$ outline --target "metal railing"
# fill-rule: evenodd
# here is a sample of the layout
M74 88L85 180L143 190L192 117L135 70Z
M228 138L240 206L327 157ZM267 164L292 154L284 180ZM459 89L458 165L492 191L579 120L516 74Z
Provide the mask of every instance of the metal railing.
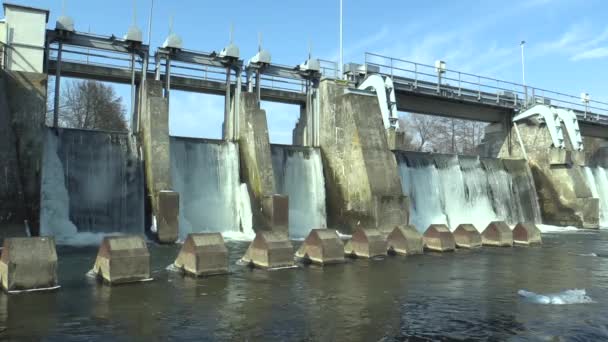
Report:
M445 69L440 73L435 66L418 63L372 53L365 53L365 60L366 70L374 70L382 74L392 77L396 86L407 87L415 91L433 92L440 96L457 98L519 109L525 109L536 103L543 103L576 111L580 119L588 121L597 121L608 124L608 103L594 100L583 102L580 97L511 82L454 70Z
M321 72L322 76L324 77L336 79L339 78L339 72L338 63L334 61L319 59Z

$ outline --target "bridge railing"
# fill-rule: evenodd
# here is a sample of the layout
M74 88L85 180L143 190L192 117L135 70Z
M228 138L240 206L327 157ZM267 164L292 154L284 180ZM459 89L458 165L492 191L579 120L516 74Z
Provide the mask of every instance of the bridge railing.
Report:
M543 103L574 110L578 114L580 119L591 121L608 121L608 103L592 100L583 102L580 97L528 86L516 83L449 69L444 69L440 74L435 66L418 63L372 53L365 53L365 60L366 70L373 71L392 77L394 82L398 85L409 87L413 90L428 92L434 92L440 96L457 98L510 107L520 109L526 108L536 103Z
M339 72L338 63L329 60L319 59L321 70L320 69L322 76L335 79L339 78Z

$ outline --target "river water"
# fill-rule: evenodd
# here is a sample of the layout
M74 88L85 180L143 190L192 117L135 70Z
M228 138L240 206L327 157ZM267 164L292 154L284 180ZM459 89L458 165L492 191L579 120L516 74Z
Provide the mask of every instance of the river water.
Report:
M189 340L198 341L227 340L246 341L384 341L480 339L499 340L608 340L608 258L608 232L580 232L543 234L543 247L486 248L410 257L388 257L382 260L354 260L339 265L271 271L251 270L235 263L247 247L247 242L228 241L232 275L192 279L165 270L177 254L179 246L149 245L154 281L139 284L110 287L98 284L84 275L94 262L96 247L59 247L59 276L62 287L58 291L0 296L0 322L7 328L0 335L0 339L65 341L76 340ZM518 290L526 290L542 294L559 293L569 289L585 289L593 302L568 305L544 305L540 299L519 297ZM571 300L580 301L575 295Z

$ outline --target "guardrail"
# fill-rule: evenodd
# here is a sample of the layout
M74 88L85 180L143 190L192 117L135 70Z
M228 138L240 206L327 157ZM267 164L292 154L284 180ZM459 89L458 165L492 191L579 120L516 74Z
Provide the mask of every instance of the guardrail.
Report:
M440 74L435 66L428 65L381 55L372 53L365 53L365 60L366 70L375 69L380 73L392 77L396 84L405 83L413 89L421 88L427 90L434 90L439 96L458 97L464 97L482 102L515 108L524 109L536 103L543 103L576 111L580 119L588 121L598 121L608 124L608 103L594 100L582 101L580 97L539 88L527 86L516 83L449 69L444 69Z

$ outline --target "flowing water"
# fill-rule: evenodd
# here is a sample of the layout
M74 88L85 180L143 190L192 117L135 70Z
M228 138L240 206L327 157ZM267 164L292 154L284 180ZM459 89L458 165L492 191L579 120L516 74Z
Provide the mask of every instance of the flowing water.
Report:
M540 210L531 174L524 161L504 161L497 159L480 159L476 157L430 154L413 152L395 151L404 193L410 197L410 220L419 230L424 231L432 223L446 224L452 229L463 223L470 223L475 225L477 229L482 230L493 220L504 220L512 224L519 222L541 222Z
M322 162L319 149L281 145L271 145L272 160L277 192L289 196L289 231L291 236L295 238L305 238L312 228L326 228L325 187Z
M608 228L608 174L604 168L599 166L594 167L584 167L587 182L591 190L593 197L598 198L600 206L600 226L604 228Z
M247 186L240 183L239 166L239 152L237 143L203 139L171 137L171 172L173 189L180 193L179 232L181 241L190 233L203 232L220 232L228 235L241 233L253 235L251 220L251 208Z
M143 169L134 154L128 134L66 129L55 131L48 129L45 134L45 147L42 166L41 209L41 235L54 235L59 243L72 244L97 244L105 233L144 233L144 218Z
M58 248L60 289L56 291L13 295L0 294L0 324L6 328L0 335L1 340L89 341L173 340L200 341L431 341L462 340L599 341L608 340L608 258L608 232L575 231L571 233L543 234L543 247L484 248L441 254L430 253L409 257L388 257L382 260L355 260L322 268L314 266L278 271L251 270L236 264L248 245L242 242L228 242L231 275L195 279L164 270L175 258L180 246L149 244L153 282L111 287L99 284L85 275L94 262L96 247L62 247Z

